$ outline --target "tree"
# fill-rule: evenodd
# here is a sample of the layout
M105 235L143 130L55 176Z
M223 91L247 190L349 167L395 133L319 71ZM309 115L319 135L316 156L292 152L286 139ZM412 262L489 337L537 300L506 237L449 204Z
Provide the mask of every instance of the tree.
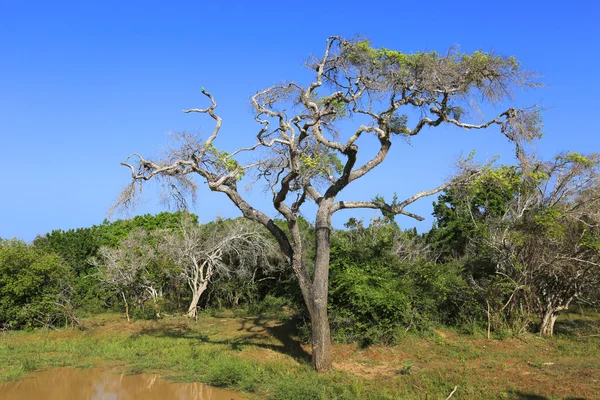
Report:
M426 235L428 242L439 256L440 261L447 261L467 256L481 255L480 239L485 233L485 223L488 219L502 217L506 212L510 202L514 199L522 185L523 181L522 172L515 166L502 166L497 168L485 171L467 185L446 188L433 205L434 226Z
M530 322L529 303L527 297L527 287L524 283L517 284L508 272L499 267L499 255L498 248L491 239L499 237L492 234L491 226L498 227L498 221L502 221L506 224L513 224L504 219L514 200L527 189L522 168L502 165L496 168L489 168L466 185L447 188L434 205L435 222L433 227L426 235L427 241L436 255L438 262L450 263L455 262L461 265L463 278L469 283L469 290L463 293L475 301L470 303L476 307L461 307L466 317L483 320L487 318L488 338L494 328L524 330Z
M532 301L532 308L540 317L539 331L541 335L553 335L554 324L560 311L567 309L574 298L596 287L600 282L600 154L581 155L575 152L557 155L552 162L525 164L521 188L509 203L506 211L501 218L492 220L488 225L488 242L495 254L497 272L510 277L517 287L527 288Z
M192 297L187 313L188 317L195 317L199 300L213 278L217 275L225 275L229 273L232 266L237 265L237 274L242 274L244 270L257 268L268 264L271 251L269 242L255 225L242 220L233 221L229 223L221 221L216 224L209 224L204 229L188 219L183 218L180 225L180 232L174 232L167 238L168 248L176 264L181 266L181 276L191 289Z
M535 86L533 75L521 69L516 59L478 51L469 55L453 50L444 55L433 52L408 54L383 48L374 48L367 40L347 40L340 37L329 37L323 58L308 61L308 66L314 73L314 78L306 87L294 82L272 86L253 95L251 102L259 128L256 143L250 147L238 149L230 153L216 148L215 143L221 130L222 120L215 112L217 105L214 96L202 88L202 94L212 102L206 109L187 109L183 112L207 114L215 121L214 129L206 141L185 133L177 135L173 146L162 159L147 159L135 153L122 164L131 169L132 181L119 198L115 210L131 206L146 180L160 180L180 206L185 206L188 195L195 199L196 187L193 176L202 177L212 191L224 193L247 218L265 226L276 239L295 274L311 320L313 366L319 371L329 371L332 362L330 332L327 312L330 241L333 214L341 210L364 208L377 209L422 220L404 208L421 198L442 191L449 183L418 193L393 205L378 200L340 201L338 197L342 190L380 165L389 154L393 137L412 137L429 128L447 124L464 129L482 129L497 125L505 136L521 149L521 142L539 136L539 115L536 109L519 110L510 108L487 121L478 124L463 122L466 113L477 101L497 103L509 98L514 87ZM272 194L272 206L287 221L288 234L275 224L268 214L255 208L246 201L237 186L248 172L254 172L254 180L261 180ZM302 240L297 220L306 201L316 204L315 229L316 235L314 269L304 262ZM358 162L359 147L356 143L364 136L372 136L378 143L379 149L373 157L362 164ZM408 115L399 112L416 108L417 121L410 127ZM341 134L348 129L345 120L359 124L346 135ZM244 155L249 153L254 157L249 161Z
M177 229L182 212L171 213L163 212L156 215L147 214L127 220L105 221L101 224L90 227L66 230L55 230L42 236L36 237L33 243L35 247L49 253L54 253L58 255L69 264L75 273L75 278L73 284L73 301L75 306L97 313L106 303L111 301L110 293L105 290L106 286L98 281L97 268L88 262L92 258L97 257L98 249L104 246L116 248L133 232L140 229L149 232L164 229ZM190 214L190 218L197 222L197 216Z
M65 262L56 254L46 254L35 247L18 240L0 240L0 326L5 324L15 327L34 327L42 325L48 326L59 320L66 318L66 305L70 303L71 285L73 272Z
M142 307L145 300L150 298L156 304L159 297L162 297L161 279L158 275L168 274L169 270L160 266L156 268L151 268L160 258L159 253L164 251L164 242L161 238L166 232L158 231L152 233L139 229L130 233L128 237L120 243L118 247L103 246L98 251L98 257L90 258L89 263L97 268L100 281L116 290L124 301L126 318L130 321L129 303L128 299L132 299L138 307ZM154 270L158 270L158 274Z

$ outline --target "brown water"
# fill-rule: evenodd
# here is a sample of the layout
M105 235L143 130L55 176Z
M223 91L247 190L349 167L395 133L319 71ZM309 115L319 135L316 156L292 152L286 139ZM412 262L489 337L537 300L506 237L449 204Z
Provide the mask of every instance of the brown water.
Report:
M59 368L35 373L30 375L22 381L0 384L0 399L5 400L168 400L241 400L245 398L236 393L196 383L187 384L170 382L160 379L158 375L126 375L98 368L84 369Z

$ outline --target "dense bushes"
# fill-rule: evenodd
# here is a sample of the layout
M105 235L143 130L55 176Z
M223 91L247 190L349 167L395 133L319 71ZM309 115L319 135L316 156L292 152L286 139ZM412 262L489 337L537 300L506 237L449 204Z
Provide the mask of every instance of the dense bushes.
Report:
M347 225L348 230L337 232L333 239L330 286L330 303L331 325L336 339L342 341L359 341L366 344L376 342L392 343L402 334L411 329L422 330L436 323L455 321L460 305L456 303L457 293L466 289L457 263L437 264L427 259L421 238L412 231L401 231L396 224L374 219L368 227L364 227L362 222L350 221Z
M67 263L55 254L46 254L39 250L18 240L0 241L0 324L18 328L65 322L69 321L72 274Z
M479 175L471 185L448 188L434 205L435 224L430 232L420 235L414 230L402 230L388 215L365 223L352 218L340 229L332 230L329 294L330 323L335 339L342 342L393 343L406 332L423 331L440 324L455 326L466 332L484 329L490 334L504 335L522 332L539 319L552 319L574 299L584 297L587 304L600 304L597 284L600 280L600 228L597 210L599 157L587 158L574 153L561 156L531 172L514 167L501 167ZM167 313L182 313L192 298L181 267L169 254L174 242L162 241L182 234L180 223L183 213L162 213L68 231L55 231L36 239L31 246L16 240L0 242L0 323L20 327L29 327L73 321L74 311L94 313L127 308L126 300L130 299L131 314L136 318L156 318ZM301 330L308 331L306 310L294 274L275 250L261 254L240 247L262 243L264 249L277 249L274 239L265 231L256 231L251 241L240 241L227 253L219 254L213 261L220 272L214 274L199 304L201 309L237 308L236 314L280 314L281 309L296 311ZM122 260L115 264L117 274L121 262L131 274L120 291L102 275L103 269L89 263L103 248L104 255L123 252ZM236 231L239 220L219 220L199 227L199 240L217 245L219 233ZM310 266L314 260L315 233L312 224L302 218L298 220L304 247L304 262ZM546 311L543 295L567 294ZM146 260L150 253L155 253L142 269L139 260ZM275 221L285 233L288 229L282 221ZM197 218L192 215L192 224L197 225Z

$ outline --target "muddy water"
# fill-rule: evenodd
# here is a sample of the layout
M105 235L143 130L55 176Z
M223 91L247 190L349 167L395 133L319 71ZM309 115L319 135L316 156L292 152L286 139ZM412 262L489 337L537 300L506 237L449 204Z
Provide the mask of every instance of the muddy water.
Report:
M174 383L160 379L158 375L126 375L95 368L82 370L78 369L60 368L34 373L29 376L22 381L0 384L0 399L5 400L171 400L241 400L245 398L236 393L195 383L188 384Z

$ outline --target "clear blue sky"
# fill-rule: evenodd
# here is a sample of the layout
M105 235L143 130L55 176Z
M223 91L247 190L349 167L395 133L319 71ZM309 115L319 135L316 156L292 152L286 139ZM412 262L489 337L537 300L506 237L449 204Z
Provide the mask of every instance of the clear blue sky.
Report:
M600 136L595 112L599 87L600 7L596 1L551 2L544 1L344 2L231 2L170 2L73 2L1 1L0 9L0 238L17 237L28 240L52 230L82 227L100 223L128 178L128 171L118 164L131 152L153 155L166 143L169 130L209 131L213 125L201 115L183 115L181 109L206 106L199 89L204 86L216 96L224 123L220 143L226 148L253 142L256 132L247 100L255 91L284 80L306 80L309 76L302 63L308 56L321 54L327 36L365 34L375 45L404 51L439 50L458 44L464 52L482 49L519 57L524 67L542 73L546 88L517 94L516 105L539 103L548 108L544 115L546 136L538 143L539 152L546 157L563 150L600 151ZM459 132L449 129L424 130L411 146L395 143L390 159L368 180L347 191L343 198L365 200L378 193L388 197L397 191L401 198L439 184L449 173L448 167L457 155L475 150L480 157L502 153L504 162L512 162L510 146L497 130L482 132ZM203 221L239 215L224 196L203 191L194 210ZM432 217L419 224L405 217L397 217L401 226L428 230ZM249 194L254 205L265 209L269 202L258 187ZM410 210L430 217L432 198L413 205ZM164 210L152 195L138 213ZM351 216L349 211L337 219L337 225Z

